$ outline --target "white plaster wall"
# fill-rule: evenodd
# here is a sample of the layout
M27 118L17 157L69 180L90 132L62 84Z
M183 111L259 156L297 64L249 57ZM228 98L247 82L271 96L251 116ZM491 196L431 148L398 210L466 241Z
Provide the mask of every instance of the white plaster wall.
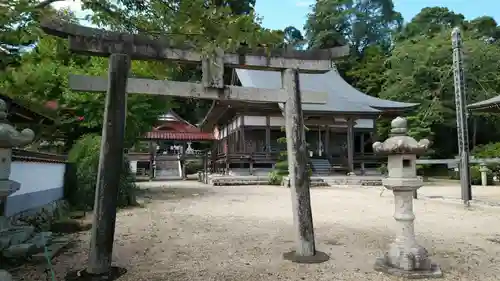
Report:
M372 119L359 119L355 121L357 122L356 123L355 128L363 128L370 129L374 128L374 120Z
M9 216L24 211L36 208L50 203L63 197L63 187L65 168L65 163L52 163L32 162L14 161L11 165L11 172L10 179L20 183L20 190L12 194L7 198L6 207L6 215Z
M247 126L265 126L266 124L266 116L244 116L244 125Z
M28 162L16 162L12 162L10 179L21 183L21 189L11 195L11 196L57 188L62 188L64 180L65 165L62 163L50 163Z
M270 118L270 126L281 126L279 127L285 126L285 121L284 117L280 116L273 116L271 117Z

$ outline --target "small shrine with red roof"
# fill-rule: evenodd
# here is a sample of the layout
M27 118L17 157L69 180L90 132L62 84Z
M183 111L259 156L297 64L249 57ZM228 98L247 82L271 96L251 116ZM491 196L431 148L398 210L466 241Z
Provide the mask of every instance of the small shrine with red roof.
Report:
M181 141L185 142L208 141L212 141L214 138L213 134L208 132L203 132L197 127L188 122L175 113L172 109L167 114L161 115L158 120L160 121L160 125L156 127L151 131L146 133L143 139L154 140L162 140Z
M214 134L210 132L204 132L178 115L173 110L169 110L166 114L162 115L158 118L158 124L141 138L143 142L149 142L149 154L138 152L129 152L129 158L131 162L131 168L139 175L148 174L150 179L154 179L176 177L185 177L185 168L186 164L185 160L190 157L201 156L200 143L214 141Z

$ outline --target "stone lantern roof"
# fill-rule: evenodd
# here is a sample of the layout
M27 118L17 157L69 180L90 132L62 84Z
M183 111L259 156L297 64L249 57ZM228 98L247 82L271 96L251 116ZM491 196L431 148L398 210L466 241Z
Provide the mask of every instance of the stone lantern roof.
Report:
M391 121L391 135L388 139L383 142L375 142L373 145L373 149L375 153L382 154L417 154L417 155L425 153L430 145L430 141L428 139L424 139L417 141L413 138L407 135L407 118L398 117Z

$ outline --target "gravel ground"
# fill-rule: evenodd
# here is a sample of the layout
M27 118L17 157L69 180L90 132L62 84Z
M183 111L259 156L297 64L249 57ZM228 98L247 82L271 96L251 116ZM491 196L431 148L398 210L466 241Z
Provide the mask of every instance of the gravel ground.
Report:
M392 194L388 190L380 196L380 188L316 188L311 191L317 248L330 255L331 260L323 264L309 265L295 264L282 259L282 254L293 248L292 218L290 192L287 188L265 186L213 187L189 181L164 183L142 183L144 207L119 211L114 252L114 264L127 268L129 272L119 279L123 281L157 281L262 280L375 280L400 280L373 271L372 267L376 257L380 255L392 236L394 223ZM429 250L433 260L440 264L445 275L443 280L493 280L500 280L500 208L477 203L467 210L454 200L428 200L437 194L446 198L459 198L460 194L456 187L444 188L434 186L421 188L421 199L415 201L417 239ZM87 256L88 233L80 234L76 245L53 261L57 280L63 280L64 274L70 270L84 267ZM45 280L44 267L25 266L12 272L18 280ZM490 193L500 198L500 191L491 188Z

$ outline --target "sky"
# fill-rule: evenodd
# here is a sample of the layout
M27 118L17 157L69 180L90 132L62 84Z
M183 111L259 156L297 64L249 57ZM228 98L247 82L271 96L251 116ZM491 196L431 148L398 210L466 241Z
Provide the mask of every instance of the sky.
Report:
M439 6L446 7L455 12L463 14L468 19L472 19L477 17L486 15L491 16L500 24L500 0L393 0L396 11L401 12L406 22L412 19L422 8L426 7ZM302 31L307 15L310 11L310 6L316 1L312 0L256 0L256 12L262 18L263 26L272 29L283 29L288 26L294 26ZM79 18L83 16L79 8L80 4L80 0L67 0L54 3L53 5L57 8L68 7L78 14Z
M500 0L393 0L395 6L395 10L401 13L405 21L409 21L425 7L439 6L446 7L455 12L463 14L468 19L472 19L477 17L486 15L494 17L497 22L500 23ZM256 10L259 16L263 17L263 26L267 28L276 29L283 29L290 25L302 30L305 23L308 12L310 12L310 6L316 2L313 0L256 0Z

